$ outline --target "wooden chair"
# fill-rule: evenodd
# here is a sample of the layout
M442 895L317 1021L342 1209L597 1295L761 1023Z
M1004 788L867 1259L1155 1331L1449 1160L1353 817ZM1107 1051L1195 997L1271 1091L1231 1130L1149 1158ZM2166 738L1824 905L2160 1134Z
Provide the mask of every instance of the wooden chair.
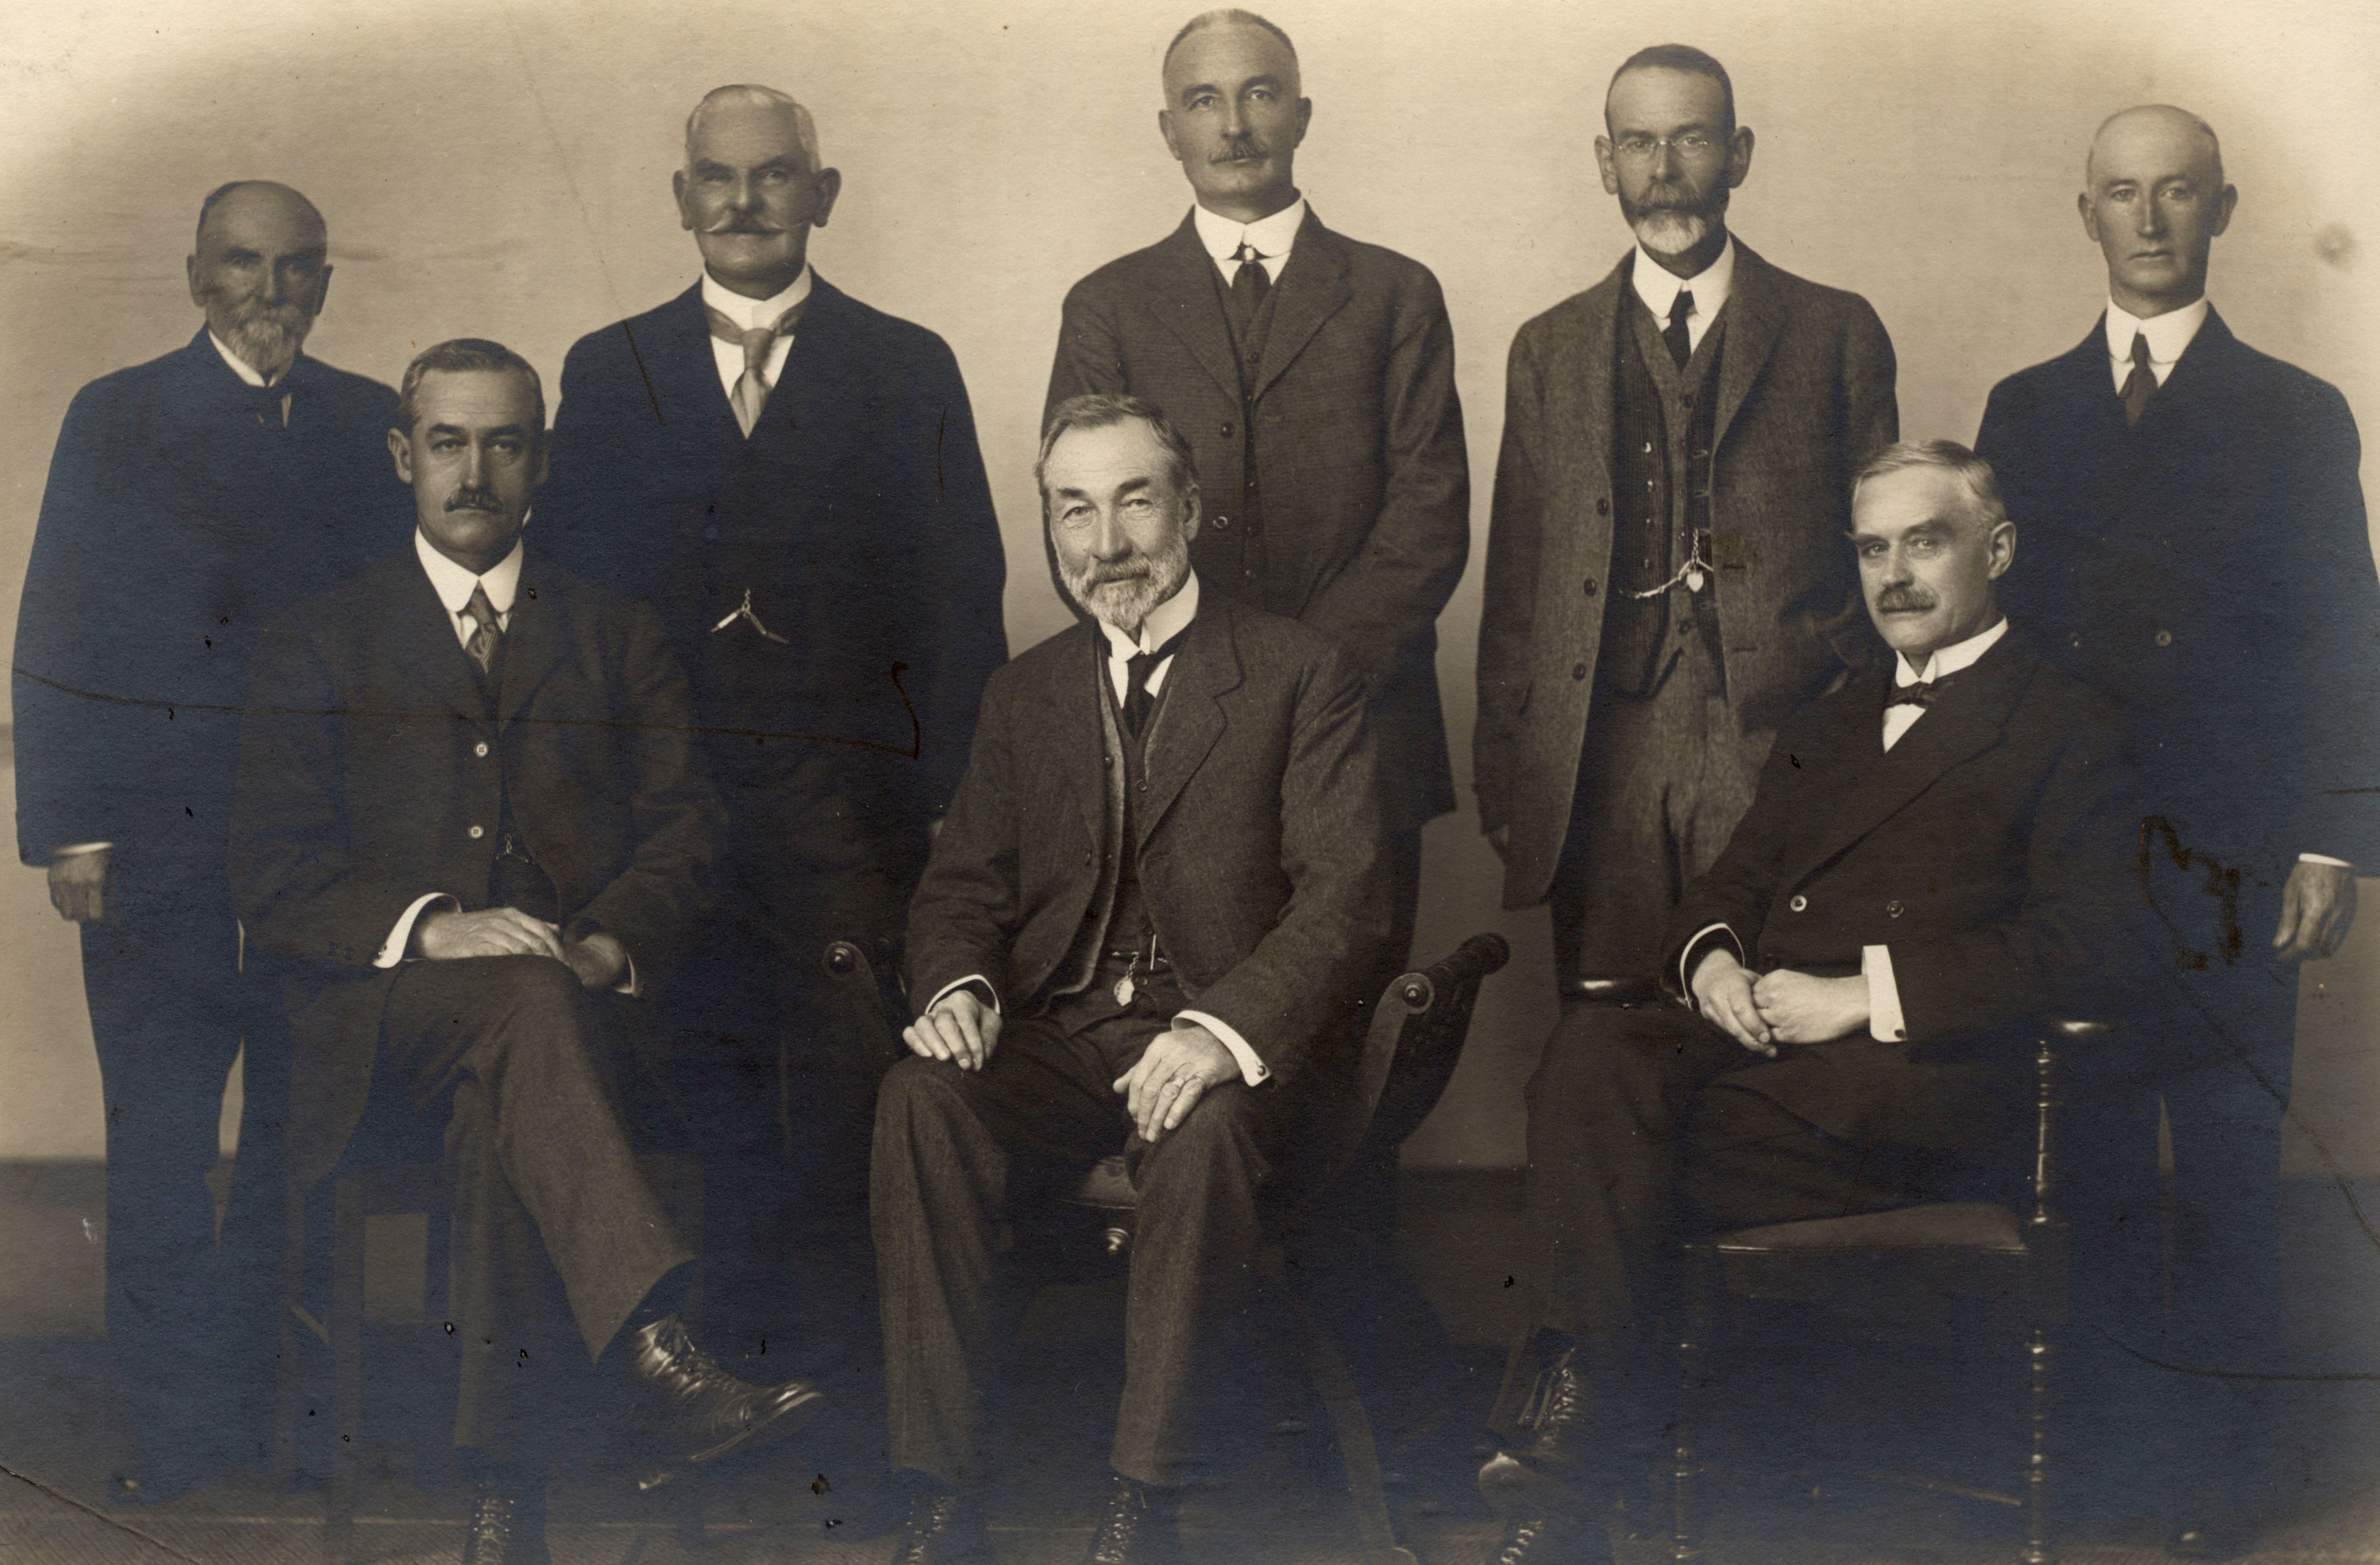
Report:
M1283 1263L1279 1231L1299 1199L1327 1193L1341 1175L1392 1154L1437 1105L1459 1060L1481 983L1509 960L1508 943L1497 934L1482 932L1428 968L1406 973L1390 984L1371 1014L1354 1083L1334 1119L1316 1128L1321 1141L1315 1174L1303 1181L1288 1212L1269 1202L1267 1274L1295 1276ZM1333 1424L1366 1554L1374 1565L1415 1565L1415 1556L1400 1542L1387 1498L1372 1425L1325 1313L1292 1287L1305 1336L1309 1374ZM905 1014L905 1006L880 980L865 952L849 941L835 941L825 952L822 964L847 999L854 1033L887 1066L906 1052L889 1018ZM1103 1215L1102 1247L1114 1257L1128 1252L1138 1197L1120 1154L1098 1162L1067 1199Z
M2058 1048L2095 1038L2110 1030L2105 1023L2060 1019L2046 1023L2035 1049L2034 1132L2027 1212L1987 1202L1940 1203L1850 1217L1767 1225L1691 1241L1685 1246L1684 1320L1678 1346L1679 1394L1672 1474L1671 1558L1685 1562L1701 1558L1697 1488L1704 1463L1695 1444L1713 1306L1719 1298L1867 1305L1878 1298L1981 1299L1997 1303L2018 1326L2029 1390L2029 1451L2020 1495L1965 1490L1890 1473L1872 1472L1865 1476L1974 1496L2027 1510L2023 1565L2052 1565L2056 1558L2050 1508L2049 1441L2054 1338L2067 1313L2068 1226L2054 1211Z

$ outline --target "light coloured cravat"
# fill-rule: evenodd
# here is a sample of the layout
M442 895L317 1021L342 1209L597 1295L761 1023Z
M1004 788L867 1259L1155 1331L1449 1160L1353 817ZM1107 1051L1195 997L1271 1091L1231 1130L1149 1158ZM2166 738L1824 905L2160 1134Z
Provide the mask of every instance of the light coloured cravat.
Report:
M476 627L464 648L483 676L490 675L501 645L503 632L499 616L483 586L475 584L472 596L461 613L474 621Z
M793 332L808 298L771 324L744 328L717 309L706 304L705 314L711 336L741 346L746 366L731 394L731 404L742 431L747 438L756 425L771 388L765 370L777 339Z

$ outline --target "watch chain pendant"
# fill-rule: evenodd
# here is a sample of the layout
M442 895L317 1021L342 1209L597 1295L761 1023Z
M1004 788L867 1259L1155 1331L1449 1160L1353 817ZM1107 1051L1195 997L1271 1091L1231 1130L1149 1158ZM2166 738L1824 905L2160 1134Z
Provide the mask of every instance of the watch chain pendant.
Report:
M1130 1006L1136 987L1132 973L1128 973L1118 979L1112 989L1119 1006Z
M1704 572L1697 566L1689 566L1685 575L1685 583L1690 592L1699 593L1703 588L1705 581Z

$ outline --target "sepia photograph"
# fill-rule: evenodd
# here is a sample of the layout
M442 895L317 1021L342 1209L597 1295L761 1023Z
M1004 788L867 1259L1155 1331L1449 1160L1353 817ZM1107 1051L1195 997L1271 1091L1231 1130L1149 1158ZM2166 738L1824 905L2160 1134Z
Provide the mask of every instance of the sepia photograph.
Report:
M2380 13L2349 0L1729 0L1648 15L1548 0L1284 0L1258 6L862 0L95 0L0 18L0 774L19 857L0 892L0 1560L57 1565L2069 1565L2380 1563L2380 910L2379 591L2362 430L2380 416Z

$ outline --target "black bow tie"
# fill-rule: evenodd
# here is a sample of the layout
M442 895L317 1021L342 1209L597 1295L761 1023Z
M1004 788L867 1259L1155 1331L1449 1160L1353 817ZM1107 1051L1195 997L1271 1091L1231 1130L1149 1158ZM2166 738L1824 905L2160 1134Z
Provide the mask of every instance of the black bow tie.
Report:
M1925 709L1934 704L1939 693L1959 677L1954 673L1935 679L1895 687L1889 691L1886 703L1887 710L1903 703Z

